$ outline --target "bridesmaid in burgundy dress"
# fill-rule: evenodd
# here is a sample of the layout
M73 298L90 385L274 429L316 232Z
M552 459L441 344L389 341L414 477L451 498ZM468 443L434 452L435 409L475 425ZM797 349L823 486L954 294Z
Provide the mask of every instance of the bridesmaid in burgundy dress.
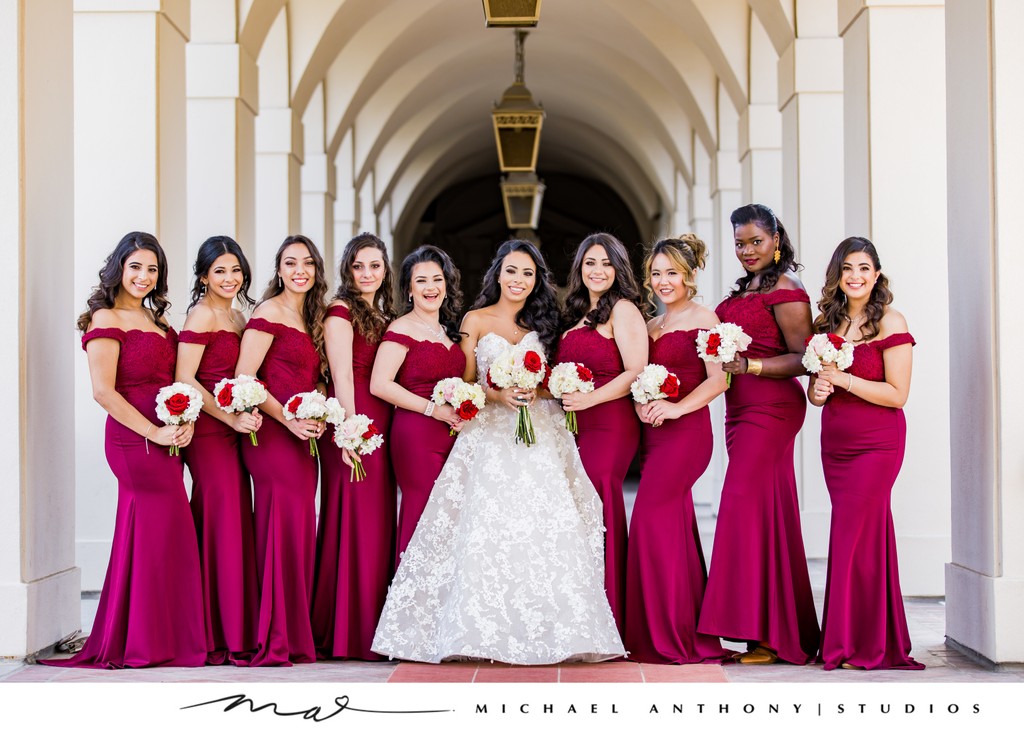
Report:
M246 316L231 304L236 299L245 308L254 304L248 293L251 280L250 267L239 245L228 236L214 236L201 245L194 268L195 278L188 315L179 339L176 380L194 385L203 395L203 412L197 422L192 442L183 455L193 479L191 506L200 548L209 664L223 664L234 658L248 658L256 648L257 592L250 479L242 463L240 444L242 435L259 429L263 418L259 412L228 414L219 408L212 393L219 380L233 377Z
M729 458L716 528L709 577L698 628L701 633L748 642L748 651L735 656L743 664L770 664L778 659L798 665L813 661L818 647L819 632L802 540L794 467L794 442L806 412L804 389L794 377L806 373L800 361L811 329L809 298L796 276L795 252L782 225L768 207L753 203L732 212L736 254L746 273L737 282L737 289L715 309L720 320L738 324L753 340L747 351L721 367L734 376L726 395L726 439Z
M821 435L822 463L832 504L829 556L820 655L826 669L924 669L910 655L911 645L899 582L896 547L890 503L892 488L903 462L907 428L902 409L910 390L913 340L902 315L890 307L892 297L875 248L866 238L850 237L838 246L829 264L814 330L820 333L834 333L854 343L854 361L846 374L830 364L812 378L808 390L811 403L823 406Z
M302 235L286 237L275 258L275 273L244 332L236 374L258 375L267 385L270 396L261 408L267 417L259 432L259 446L242 441L244 459L253 481L257 581L260 589L256 656L248 663L257 666L314 662L316 657L310 620L315 548L315 497L318 479L318 461L309 452L309 439L321 436L325 424L308 419L285 420L281 405L296 393L314 391L322 380L324 301L326 286L323 259L314 244Z
M318 657L381 660L370 648L393 570L397 495L387 442L362 460L367 474L363 482L350 482L351 457L336 447L328 434L321 439L321 502L317 540L317 561L312 610L312 626ZM370 377L376 352L389 321L393 319L392 273L385 244L373 234L363 233L349 241L341 257L338 292L328 309L325 325L326 351L330 367L329 396L337 396L347 415L366 414L382 434L388 435L393 408L370 393Z
M100 271L100 283L89 297L87 310L77 319L88 358L94 399L108 412L104 444L107 460L118 481L118 500L111 554L92 630L83 648L74 658L41 662L66 667L123 668L158 666L202 666L206 659L199 557L179 458L168 455L167 446L187 447L194 431L192 425L164 426L156 415L155 397L159 389L174 382L176 335L162 319L168 305L166 257L156 239L150 234L132 231L121 240Z
M719 661L726 656L717 637L697 633L697 623L707 577L691 492L694 483L705 471L712 457L713 439L708 404L726 389L725 374L717 364L703 362L697 354L696 339L699 330L712 328L720 322L712 311L696 302L696 271L704 267L706 251L705 243L691 233L657 242L645 262L645 288L653 311L655 295L665 305L665 312L648 322L651 363L663 365L680 379L679 396L635 406L642 423L642 464L640 484L630 520L627 557L625 645L631 658L641 662L679 664Z
M641 298L625 247L612 234L598 233L586 237L577 249L569 276L564 325L568 328L560 342L556 362L575 362L584 364L594 375L595 391L588 393L572 393L562 397L563 410L579 412L577 442L583 464L602 501L606 532L605 585L608 598L620 632L624 629L626 574L627 529L623 493L623 481L639 446L640 426L630 395L630 385L647 363L648 343L645 322L639 308Z
M370 388L373 395L397 407L390 430L390 454L401 496L396 561L400 562L436 480L455 441L449 428L461 429L461 421L450 405L436 405L430 400L435 383L444 378L462 377L466 366L465 356L458 345L461 340L457 322L462 303L458 271L448 255L437 247L424 244L406 257L401 266L399 287L407 312L390 325L382 340L373 366Z

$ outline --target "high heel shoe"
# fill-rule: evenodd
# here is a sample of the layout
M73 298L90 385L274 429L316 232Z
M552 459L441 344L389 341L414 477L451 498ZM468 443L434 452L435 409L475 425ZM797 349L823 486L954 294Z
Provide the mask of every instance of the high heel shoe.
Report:
M778 657L776 652L768 647L760 645L754 649L740 655L737 659L740 664L762 665L773 664L777 661Z

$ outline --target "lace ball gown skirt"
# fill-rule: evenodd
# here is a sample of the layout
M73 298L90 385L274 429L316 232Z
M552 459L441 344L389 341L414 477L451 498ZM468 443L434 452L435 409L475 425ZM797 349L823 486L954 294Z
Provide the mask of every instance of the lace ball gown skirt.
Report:
M764 643L776 650L780 659L795 664L806 664L814 659L818 646L819 632L802 540L793 460L794 440L802 424L807 406L801 385L794 379L777 380L750 375L733 375L731 388L727 391L726 438L729 461L724 483L708 582L698 628L701 633L736 640Z
M254 447L247 440L242 443L245 463L253 478L256 564L260 595L259 618L257 634L258 652L249 664L253 666L286 665L316 661L310 619L310 608L313 580L315 540L315 498L318 476L318 460L309 454L308 441L299 439L273 418L266 417L258 434L260 444Z
M227 425L203 413L196 424L194 436L189 446L182 452L192 477L193 485L190 505L200 548L203 591L209 664L222 664L234 658L247 658L256 648L256 616L258 605L253 528L252 496L249 478L242 462L239 438L249 439Z
M911 644L899 582L898 563L890 500L892 489L905 455L906 423L902 410L878 406L861 401L829 401L823 409L821 439L823 469L832 504L828 567L820 658L828 670L847 663L868 669L924 669L910 656Z
M642 663L683 664L717 661L726 656L717 637L697 633L697 624L706 582L706 570L691 493L693 485L705 471L711 460L713 441L708 407L664 423L658 427L643 425L642 474L630 521L626 581L626 617L625 642L631 658Z

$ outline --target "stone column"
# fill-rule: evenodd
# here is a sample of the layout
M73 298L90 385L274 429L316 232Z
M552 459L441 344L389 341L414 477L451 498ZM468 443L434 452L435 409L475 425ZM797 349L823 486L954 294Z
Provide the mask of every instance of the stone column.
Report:
M185 0L74 0L74 138L75 200L74 303L82 308L104 260L124 234L135 229L154 233L167 253L172 310L167 314L174 327L181 326L188 293L190 264L186 247L186 75L185 48L189 30L189 3ZM82 590L100 590L109 558L116 503L116 483L105 461L102 446L104 411L93 401L86 359L75 358L75 395L77 560L82 569Z
M739 131L738 149L742 175L742 201L763 203L775 209L779 208L782 201L782 151L781 118L777 101L777 87L776 52L755 13L750 13L750 43L749 104L740 114L738 123Z
M1024 439L1024 391L1018 375L1024 354L1018 324L1024 305L1013 262L1019 248L1017 208L1024 195L1024 178L1020 166L1024 153L1020 122L1024 109L1024 90L1018 82L1024 69L1024 53L1015 34L1024 24L1024 5L1009 0L983 3L949 0L945 4L948 108L948 228L951 245L949 252L950 384L952 427L952 562L946 566L946 630L948 642L999 663L1024 663L1024 638L1019 629L1024 612L1024 541L1019 530L1024 511L1024 483L1020 455Z
M945 24L943 2L908 3L904 0L843 0L839 7L839 26L844 48L845 232L867 236L875 243L895 296L894 306L903 313L916 340L913 388L906 409L908 431L905 462L891 498L899 545L902 591L907 595L941 595L944 590L944 563L950 559L950 466L941 453L950 442L950 410L944 398L950 390L950 334L947 247ZM957 253L970 252L958 241Z
M335 174L332 161L328 157L325 150L323 88L321 84L314 93L303 117L305 148L304 161L301 171L301 231L319 246L324 257L328 278L332 293L337 283L337 268L332 266L338 256L335 252L334 227Z
M75 297L72 246L74 239L73 116L73 20L71 0L38 0L31 2L0 2L0 239L10 283L0 294L0 306L7 317L5 357L0 372L0 390L8 417L0 430L0 460L5 470L5 488L0 494L0 641L0 657L26 657L75 632L80 626L80 571L75 565L75 447L66 418L74 399L74 362L81 358L74 323L80 304Z
M344 137L335 155L333 169L335 174L334 228L336 244L334 255L334 271L338 270L341 255L346 244L356 234L357 206L357 197L353 182L353 136L350 129Z

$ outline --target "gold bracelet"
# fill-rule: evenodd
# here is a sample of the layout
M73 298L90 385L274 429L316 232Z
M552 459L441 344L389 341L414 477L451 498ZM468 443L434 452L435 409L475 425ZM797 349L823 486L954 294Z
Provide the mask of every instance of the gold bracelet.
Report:
M745 373L753 375L760 375L763 367L762 360L759 359L747 358L747 368Z

